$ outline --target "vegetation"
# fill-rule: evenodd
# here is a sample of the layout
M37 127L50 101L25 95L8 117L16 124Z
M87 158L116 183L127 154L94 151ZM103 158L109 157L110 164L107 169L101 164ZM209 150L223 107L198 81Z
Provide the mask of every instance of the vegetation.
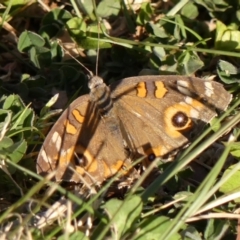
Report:
M96 2L91 0L73 1L8 0L1 1L0 82L0 153L1 159L0 190L0 231L1 239L107 239L233 239L240 236L238 206L240 195L240 150L238 125L240 117L237 107L239 103L240 29L240 2L236 0L194 0L142 1L122 1L104 0ZM112 197L105 194L110 182L84 201L71 188L69 183L57 184L36 174L36 161L39 150L50 127L60 115L60 109L64 109L77 97L89 91L87 86L89 73L86 68L104 77L108 84L129 76L175 74L214 79L222 83L227 90L233 94L233 99L228 110L208 126L201 136L171 162L159 161L159 170L162 174L157 176L146 187L141 187L141 182L151 170L146 170L135 184L122 195L116 194ZM50 224L37 225L39 218L49 209L55 212L61 206L66 208L62 215L56 215L57 221ZM193 159L198 166L199 176L194 175L191 163ZM93 225L87 220L90 215L94 220ZM74 203L74 215L69 211ZM85 220L82 227L75 227ZM62 206L61 202L64 195L65 201Z

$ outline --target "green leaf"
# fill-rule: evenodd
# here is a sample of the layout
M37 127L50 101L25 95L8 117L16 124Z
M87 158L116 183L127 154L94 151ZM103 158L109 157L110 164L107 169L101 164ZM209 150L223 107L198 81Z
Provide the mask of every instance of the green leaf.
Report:
M120 1L118 0L113 1L111 0L104 0L100 1L97 7L97 15L104 18L112 16L117 16L121 8Z
M215 47L218 48L221 46L218 47L219 42L221 42L222 37L224 33L227 29L226 25L224 24L220 21L218 21L217 24L216 34L215 41Z
M42 21L42 24L43 26L51 24L55 24L59 26L60 28L64 26L66 22L70 20L72 17L71 13L63 9L57 8L55 8L55 9L47 13L44 17Z
M226 74L226 73L221 71L218 69L217 68L217 73L223 83L224 82L226 84L239 83L240 81L240 79L238 75L233 76L233 75Z
M62 58L63 58L64 54L63 48L59 45L57 41L53 41L50 43L51 49L50 48L51 54L51 59L54 63L54 61L59 62L61 62Z
M198 55L190 51L185 51L187 52L183 52L183 54L179 57L178 62L179 60L178 72L182 75L187 75L189 76L196 72L197 70L201 69L204 65L204 64L198 56Z
M32 109L25 107L25 106L21 99L18 95L11 95L7 97L3 103L3 107L2 108L8 109L8 111L0 110L0 120L1 118L0 129L7 132L3 135L11 136L15 136L17 135L22 138L24 133L24 137L25 137L30 134L30 130L33 126L33 124L35 116ZM28 128L28 131L24 131L24 128Z
M30 78L30 74L24 73L21 75L21 82L23 82L28 79Z
M104 36L104 35L99 33L100 29L98 24L93 24L87 27L85 22L80 18L74 18L69 21L66 23L69 32L71 36L77 44L85 50L94 49L110 48L112 46L110 43L100 40L105 37Z
M192 2L189 2L185 5L184 6L181 11L181 14L185 17L191 19L195 19L198 15L199 14L197 6Z
M3 107L2 108L7 110L11 108L17 98L16 95L11 95L9 96L8 96L4 102Z
M48 24L50 25L46 25L42 26L40 30L39 29L39 34L45 39L51 39L59 34L59 33L61 29L59 26L60 25L54 24Z
M10 110L8 111L0 110L0 115L1 119L0 126L1 133L1 137L5 136L8 132L10 123L11 123L12 119L12 111Z
M20 35L18 43L18 50L22 52L26 52L31 49L31 48L35 46L36 47L43 47L45 43L45 41L42 37L35 33L30 31L25 31Z
M231 7L225 0L195 0L196 3L201 5L205 7L209 12L213 11L217 11L222 12Z
M55 104L58 99L59 95L57 94L55 94L46 104L45 106L49 109L50 108Z
M55 94L45 105L41 110L40 113L41 120L45 120L52 117L53 116L59 115L60 112L62 112L62 110L53 110L49 111L49 110L56 102L58 100L59 94Z
M7 110L11 110L12 112L16 114L18 113L25 108L25 106L23 102L19 96L20 95L16 95L12 94L13 95L8 96L5 100L3 104L3 107L2 108Z
M11 146L12 144L13 146L13 140L10 138L4 136L2 140L0 142L0 147L1 151L3 148L7 148Z
M231 192L231 193L235 192L239 192L240 190L240 180L239 182L240 176L240 170L239 170L233 174L220 188L219 190L224 193L227 194ZM233 168L234 170L235 165L238 165L237 164L230 166L226 171L225 169L224 175L223 173L222 180ZM239 203L240 202L240 198L236 199L234 201Z
M154 47L153 50L153 52L160 60L164 60L166 56L166 53L163 47Z
M15 143L7 149L9 153L8 156L12 161L16 163L20 161L26 152L27 146L27 142L25 140L21 140L21 141Z
M121 238L132 226L135 221L139 218L142 208L142 202L140 197L138 196L132 196L121 202L119 199L112 199L105 204L104 208L112 224L112 233L114 237L114 239L121 239Z
M201 233L198 232L196 228L192 226L189 226L180 233L182 237L182 239L186 239L187 240L187 239L191 240L195 239L193 240L202 240Z
M225 220L219 219L209 219L207 223L207 227L205 228L204 235L204 239L214 240L215 239L222 239L223 233L225 228L226 231L230 226L230 222Z
M236 67L232 64L226 61L222 60L220 60L218 64L217 71L218 74L222 81L227 84L238 83L240 82L240 72L239 68Z
M226 73L230 75L232 74L236 74L240 72L238 68L231 63L223 60L219 60L218 65L218 66L221 71L225 71Z
M215 42L215 49L228 50L233 50L240 49L240 44L238 40L239 38L240 40L240 31L232 29L230 25L228 28L225 24L220 21L217 21L216 35Z
M77 231L73 233L66 239L71 240L89 240L89 239L83 232ZM65 240L66 238L66 234L63 234L63 235L57 238L57 240Z
M93 5L93 1L91 0L85 0L83 1L78 1L78 6L81 11L82 12L89 16L89 18L92 18L90 19L95 20L95 18L92 13L93 13L94 6Z
M151 3L142 3L140 11L137 18L136 23L138 23L140 25L144 25L150 21L152 17L153 13L153 10L150 4Z
M83 19L75 17L73 18L71 18L66 24L69 34L75 39L78 38L85 37L86 35L87 26Z
M29 52L30 58L33 63L36 67L40 69L44 67L47 67L51 65L51 51L48 49L44 47L32 47Z
M230 151L233 156L239 159L240 159L240 142L235 142L231 143L231 151Z
M237 11L236 12L236 16L239 22L240 20L240 10L239 10Z
M106 33L107 31L104 25L102 24L100 29L99 24L91 24L87 29L87 38L83 39L82 43L81 41L81 46L86 47L86 50L92 49L96 49L111 48L112 46L113 45L108 42L107 42L105 37L103 33L99 32L102 28Z
M19 113L16 117L16 115L13 117L14 123L12 127L11 126L11 130L20 129L22 129L24 127L32 127L32 124L34 119L34 115L32 110L28 108L25 108L23 111L19 112Z
M168 38L169 36L166 31L162 26L155 24L151 22L148 24L152 29L153 33L156 37L163 38Z
M171 221L170 218L163 216L152 216L143 220L138 226L138 230L136 234L133 239L136 240L157 240L161 237L163 232L167 229L170 224ZM181 239L180 235L177 233L173 235L169 239L173 240L177 240Z

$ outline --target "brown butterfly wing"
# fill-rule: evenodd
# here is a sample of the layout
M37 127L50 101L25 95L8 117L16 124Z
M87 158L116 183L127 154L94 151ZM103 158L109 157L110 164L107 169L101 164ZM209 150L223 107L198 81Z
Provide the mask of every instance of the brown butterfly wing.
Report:
M231 100L231 95L219 83L210 81L205 81L201 79L176 76L144 76L125 79L120 82L112 86L113 92L112 96L115 101L115 106L117 110L117 114L124 127L132 146L133 150L142 155L147 155L150 159L153 156L162 156L171 152L187 143L193 134L197 132L201 134L201 126L209 122L216 114L216 109L220 110L224 110L228 105Z
M120 170L125 166L127 169L130 162L127 158L122 139L121 139L116 131L118 131L118 123L115 129L109 122L105 121L97 115L94 107L89 101L89 95L84 95L75 100L64 112L52 128L45 140L39 154L37 161L37 172L44 175L56 169L55 181L59 181L63 180L68 181L94 183L100 183Z

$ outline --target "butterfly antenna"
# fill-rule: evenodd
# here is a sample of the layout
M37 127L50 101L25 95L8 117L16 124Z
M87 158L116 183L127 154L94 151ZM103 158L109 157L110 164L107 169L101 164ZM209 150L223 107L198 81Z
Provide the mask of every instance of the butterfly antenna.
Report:
M93 8L93 12L94 10L95 15L98 25L98 33L97 31L98 35L97 50L96 62L96 66L95 73L96 71L96 76L98 76L98 68L99 60L100 44L100 40L99 42L100 36L100 20L98 16L96 8L96 4L95 0L92 0Z
M100 44L100 40L99 42L100 35L99 30L100 32L100 25L99 27L100 22L98 20L98 39L97 44L98 42L97 46L97 50L96 63L96 67L95 72L96 70L96 76L98 76L98 68L99 58Z
M91 71L83 64L70 53L62 44L62 46L65 52L66 53L80 65L89 73L90 77L93 77L94 76L92 72L93 71Z

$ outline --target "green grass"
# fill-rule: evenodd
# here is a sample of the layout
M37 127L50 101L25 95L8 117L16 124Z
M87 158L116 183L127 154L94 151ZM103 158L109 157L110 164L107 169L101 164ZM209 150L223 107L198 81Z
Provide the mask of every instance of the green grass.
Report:
M210 1L205 0L189 1L162 1L129 6L122 1L104 0L94 4L91 0L84 1L83 5L76 1L63 1L47 6L41 1L23 1L12 0L3 3L1 10L0 71L0 157L1 170L0 179L0 239L81 239L163 239L235 239L237 234L238 205L240 197L240 163L239 124L240 116L238 111L239 99L240 34L239 27L240 19L238 10L240 5L237 1ZM65 109L77 97L88 92L87 84L89 72L85 68L105 78L107 84L129 76L174 74L214 78L223 84L227 90L233 94L233 100L228 110L215 121L186 149L182 149L172 162L159 162L159 174L146 186L142 188L142 182L151 172L151 167L145 171L126 193L106 197L106 191L116 179L111 179L108 183L86 198L79 197L81 189L73 191L70 184L57 184L36 174L36 161L39 150L49 129L61 113L60 109ZM57 216L55 221L40 228L36 223L43 212L58 204L64 195L65 215ZM201 174L201 179L196 178L191 169L194 160ZM88 230L87 220L90 215L94 220L92 228ZM76 227L78 221L86 221L82 227ZM56 99L55 93L60 93L56 106ZM72 204L76 209L71 213ZM85 231L89 232L90 236L85 236Z

